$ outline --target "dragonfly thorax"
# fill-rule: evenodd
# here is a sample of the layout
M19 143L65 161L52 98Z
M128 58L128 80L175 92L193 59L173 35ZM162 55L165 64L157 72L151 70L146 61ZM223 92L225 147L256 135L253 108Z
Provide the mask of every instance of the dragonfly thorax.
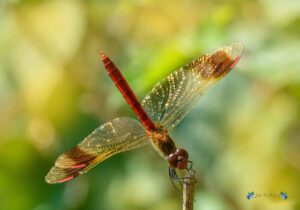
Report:
M175 152L176 152L176 146L173 140L166 131L158 129L158 130L151 132L148 133L152 141L151 141L154 147L163 157L167 159L169 155Z
M168 157L168 162L171 168L176 168L182 170L187 168L188 160L188 154L186 150L182 148L180 148L175 151L175 152L170 154Z

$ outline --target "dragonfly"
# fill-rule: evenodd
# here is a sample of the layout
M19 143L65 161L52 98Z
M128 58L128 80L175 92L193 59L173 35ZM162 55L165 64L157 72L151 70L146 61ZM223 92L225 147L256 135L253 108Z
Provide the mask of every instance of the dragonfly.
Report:
M176 176L176 170L188 170L190 161L188 152L183 148L177 148L174 140L169 133L190 111L193 106L197 103L206 90L215 84L229 73L234 67L240 59L243 49L243 44L239 42L234 42L218 49L211 53L204 54L176 70L154 86L148 95L140 102L119 70L109 57L102 52L99 52L100 57L110 77L140 121L127 117L119 117L103 124L86 137L77 145L59 156L45 178L46 182L52 184L66 182L88 171L96 165L110 157L116 154L151 144L162 157L167 160L169 167L169 176Z

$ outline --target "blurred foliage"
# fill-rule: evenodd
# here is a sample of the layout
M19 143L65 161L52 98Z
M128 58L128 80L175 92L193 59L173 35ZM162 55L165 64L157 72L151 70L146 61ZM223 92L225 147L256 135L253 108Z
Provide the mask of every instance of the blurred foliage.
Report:
M75 1L1 0L0 6L0 210L62 210L97 209L124 210L147 209L152 210L181 209L181 201L168 179L167 164L150 146L115 156L102 163L87 174L64 184L52 185L45 184L44 177L60 153L75 145L99 125L118 116L135 116L107 75L96 53L101 49L112 58L122 71L141 100L154 84L175 69L196 57L233 41L243 41L246 50L235 70L208 92L194 110L171 132L178 144L188 149L198 177L195 210L238 209L279 209L283 210L300 209L300 152L300 75L299 70L300 53L300 0L254 0L212 1L208 0L166 1L151 0ZM253 191L260 193L271 193L288 192L288 200L264 197L247 200L246 194Z

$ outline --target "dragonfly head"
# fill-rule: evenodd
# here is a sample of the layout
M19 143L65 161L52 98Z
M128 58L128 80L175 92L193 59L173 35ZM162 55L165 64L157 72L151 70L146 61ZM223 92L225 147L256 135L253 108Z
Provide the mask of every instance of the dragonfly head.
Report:
M168 160L170 167L175 168L182 170L187 168L188 160L188 154L186 150L182 148L178 148L174 153L172 153L168 156Z

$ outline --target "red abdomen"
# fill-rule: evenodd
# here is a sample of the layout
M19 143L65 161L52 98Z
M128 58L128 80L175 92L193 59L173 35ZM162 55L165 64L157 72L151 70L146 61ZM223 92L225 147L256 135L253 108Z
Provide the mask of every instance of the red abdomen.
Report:
M104 64L110 76L114 83L121 93L131 108L136 114L143 125L148 131L152 131L156 130L156 127L152 120L149 117L142 107L134 93L123 76L119 70L108 57L101 52L99 53Z

